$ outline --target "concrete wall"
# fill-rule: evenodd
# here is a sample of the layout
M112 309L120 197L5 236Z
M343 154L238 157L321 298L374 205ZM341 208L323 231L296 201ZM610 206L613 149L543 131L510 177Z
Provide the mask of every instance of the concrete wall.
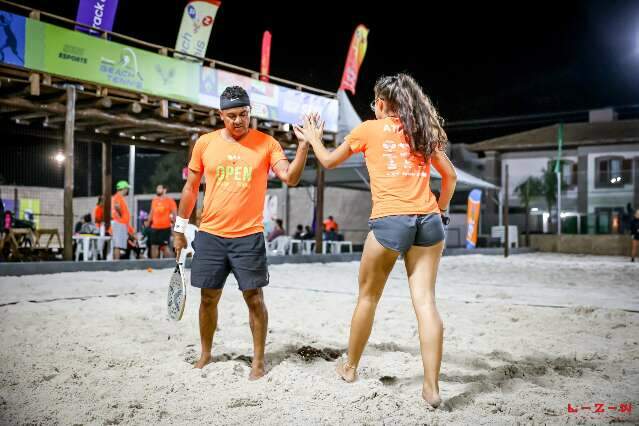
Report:
M618 256L630 256L631 244L631 239L630 235L563 235L559 236L555 235L530 235L531 248L544 252L555 252L577 254L611 255Z

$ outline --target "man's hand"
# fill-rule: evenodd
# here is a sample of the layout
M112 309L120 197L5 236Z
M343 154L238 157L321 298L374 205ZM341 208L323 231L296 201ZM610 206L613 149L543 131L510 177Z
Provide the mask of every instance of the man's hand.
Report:
M173 239L174 245L174 250L176 255L176 259L179 260L180 256L181 250L187 247L187 241L184 233L174 232L173 231L174 241Z

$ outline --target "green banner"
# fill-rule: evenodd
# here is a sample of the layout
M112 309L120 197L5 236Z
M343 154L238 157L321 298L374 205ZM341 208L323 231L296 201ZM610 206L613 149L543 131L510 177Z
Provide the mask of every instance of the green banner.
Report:
M152 95L194 103L198 103L200 70L198 64L179 60L59 27L27 18L26 32L28 40L25 57L25 66L43 72L140 92Z

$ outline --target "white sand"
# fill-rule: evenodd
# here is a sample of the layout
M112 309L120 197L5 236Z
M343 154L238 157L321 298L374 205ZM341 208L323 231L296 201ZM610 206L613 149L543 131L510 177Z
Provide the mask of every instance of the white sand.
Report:
M306 362L296 351L306 345L331 353L345 350L349 324L356 297L357 263L281 265L271 267L271 286L265 290L270 317L267 357L268 375L258 382L249 382L245 357L252 354L247 310L232 278L220 303L219 329L214 341L215 362L201 371L190 367L200 351L197 323L198 292L191 291L184 320L176 324L165 319L165 291L170 270L59 274L0 279L0 350L0 424L420 424L607 423L613 421L639 422L639 314L628 311L639 311L639 266L618 258L534 254L505 258L480 255L443 258L438 283L439 308L446 326L441 388L448 409L427 412L420 400L422 373L415 319L402 264L393 271L377 313L374 330L361 364L360 382L348 385L335 378L333 362L316 357ZM609 405L633 402L633 414L612 411L568 413L566 407L598 403Z

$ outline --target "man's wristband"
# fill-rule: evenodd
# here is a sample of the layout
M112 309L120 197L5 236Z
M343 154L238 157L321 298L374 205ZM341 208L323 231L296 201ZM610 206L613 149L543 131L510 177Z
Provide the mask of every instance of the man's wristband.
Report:
M177 216L175 220L174 231L180 233L185 233L186 227L189 223L189 219L187 219Z

